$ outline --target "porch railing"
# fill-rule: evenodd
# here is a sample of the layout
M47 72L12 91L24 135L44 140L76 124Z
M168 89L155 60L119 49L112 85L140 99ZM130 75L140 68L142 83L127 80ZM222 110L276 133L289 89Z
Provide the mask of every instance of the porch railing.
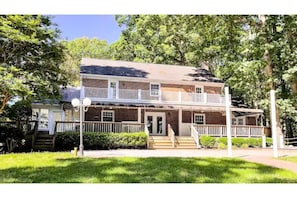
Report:
M4 126L17 128L22 130L25 134L32 134L36 131L38 130L38 121L30 120L28 121L22 120L20 121L0 121L0 126Z
M262 137L264 134L264 127L260 126L231 126L231 135L234 137ZM200 136L203 135L219 137L226 137L227 135L226 125L193 125L195 129L196 129Z
M106 88L84 87L84 92L86 97L90 97L94 101L107 101L105 100L111 101L128 102L139 103L137 102L146 103L157 103L180 104L203 104L218 105L220 106L225 105L225 97L219 94L198 93L188 92L184 92L178 91L180 92L166 91L160 91L158 95L151 95L150 90L134 89L119 89L117 93L118 94L114 94L113 90Z
M195 127L192 125L190 127L191 132L191 136L194 140L197 146L197 148L200 148L199 138L199 134Z
M136 132L145 131L145 125L140 123L132 123L112 122L107 122L87 121L83 121L83 131L90 132L111 132L115 133L124 132ZM79 132L80 128L80 124L79 122L71 121L57 121L55 124L55 133L66 132Z
M175 146L175 133L170 124L168 124L168 136L170 139L172 143L172 148L176 147Z

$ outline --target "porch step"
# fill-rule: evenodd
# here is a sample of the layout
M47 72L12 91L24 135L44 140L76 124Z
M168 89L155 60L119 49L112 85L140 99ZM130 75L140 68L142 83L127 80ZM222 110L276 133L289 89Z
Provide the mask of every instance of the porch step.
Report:
M48 132L41 131L43 132L39 131L37 136L35 142L33 150L38 151L53 151L53 137L51 134L50 136Z
M149 147L150 149L197 149L197 146L193 138L191 137L175 137L175 146L174 148L172 147L172 143L169 137L167 136L151 136L150 139L149 143Z

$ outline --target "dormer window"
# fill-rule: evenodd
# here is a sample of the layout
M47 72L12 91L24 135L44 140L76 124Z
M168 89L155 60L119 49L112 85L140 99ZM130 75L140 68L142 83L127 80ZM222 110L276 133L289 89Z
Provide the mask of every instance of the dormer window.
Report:
M160 92L160 84L158 83L151 83L150 86L150 95L153 96L159 96Z

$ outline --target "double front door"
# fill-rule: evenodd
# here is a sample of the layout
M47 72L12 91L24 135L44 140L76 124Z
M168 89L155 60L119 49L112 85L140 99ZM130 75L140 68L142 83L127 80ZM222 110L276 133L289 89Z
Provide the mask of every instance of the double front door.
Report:
M165 113L163 112L146 112L145 115L145 124L147 125L149 132L150 135L154 135L165 136L166 134L166 126Z

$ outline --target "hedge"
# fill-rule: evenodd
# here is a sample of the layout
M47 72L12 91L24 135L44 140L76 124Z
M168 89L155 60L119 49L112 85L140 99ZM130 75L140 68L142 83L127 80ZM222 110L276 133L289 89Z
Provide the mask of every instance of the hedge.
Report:
M121 133L114 133L92 132L83 132L83 141L84 149L89 150L102 150L107 149L130 148L136 148L141 149L146 148L147 142L146 144L147 136L144 132L130 133L123 132ZM72 150L76 147L79 147L80 138L80 134L77 132L67 132L63 133L58 133L55 138L55 151L63 151Z
M224 148L227 144L227 137L223 137L217 138L209 136L202 135L201 137L200 135L200 143L203 148L220 148L220 149ZM262 138L248 138L232 137L232 145L238 148L257 147L262 147ZM266 146L271 146L272 144L272 138L266 138Z

